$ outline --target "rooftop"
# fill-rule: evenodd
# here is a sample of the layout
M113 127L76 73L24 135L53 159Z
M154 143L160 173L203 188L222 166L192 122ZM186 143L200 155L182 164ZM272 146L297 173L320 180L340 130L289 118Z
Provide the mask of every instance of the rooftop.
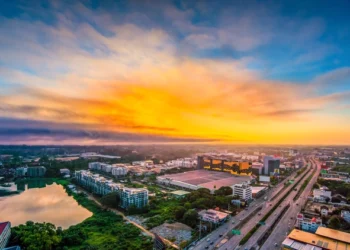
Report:
M328 228L323 227L319 227L316 232L316 234L322 236L336 240L337 240L348 243L350 244L350 234L340 231Z
M177 190L170 193L172 194L181 196L189 194L190 192L185 191L181 190Z
M11 222L1 222L0 225L0 236L2 234L4 230L7 225L8 224Z
M318 230L324 227L319 227L319 228L316 232L316 234L311 233L295 229L288 235L288 238L296 241L304 243L308 245L311 245L319 247L323 249L342 250L344 250L349 249L350 245L347 243L340 240L339 241L333 238L325 237L317 234ZM299 248L295 248L293 249L297 249Z

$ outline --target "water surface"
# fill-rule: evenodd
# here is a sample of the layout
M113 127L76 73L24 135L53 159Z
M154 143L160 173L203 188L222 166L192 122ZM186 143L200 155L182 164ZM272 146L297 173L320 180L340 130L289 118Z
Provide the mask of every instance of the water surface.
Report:
M77 203L74 198L68 195L62 186L55 183L48 185L40 183L40 185L31 183L23 184L14 184L8 189L23 191L19 194L4 197L0 197L0 221L10 221L13 227L14 226L22 224L29 220L36 222L49 222L64 229L81 222L92 215L92 213Z

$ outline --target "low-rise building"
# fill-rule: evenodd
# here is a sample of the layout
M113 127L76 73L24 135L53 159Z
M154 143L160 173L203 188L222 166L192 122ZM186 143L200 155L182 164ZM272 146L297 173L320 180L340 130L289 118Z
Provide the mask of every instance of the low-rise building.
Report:
M320 212L321 216L328 216L329 210L330 209L326 206L321 206L320 208Z
M314 189L313 191L313 195L314 201L326 201L328 199L330 200L332 198L331 191L329 191L326 187L322 187L319 189Z
M341 217L346 221L349 223L350 223L350 212L347 210L342 210L341 213Z
M125 209L127 209L131 206L134 206L138 208L142 208L146 206L148 203L148 190L143 188L137 188L139 189L133 188L124 188L121 190L120 197L120 206Z
M233 195L237 195L238 196L242 199L244 200L248 200L252 199L252 189L250 185L248 184L243 183L241 184L236 184L232 186L233 191Z
M5 248L8 242L11 235L11 223L9 222L1 222L0 225L0 249L1 249Z
M187 195L191 193L183 190L177 190L170 193L173 197L174 197L178 199L182 199L183 198Z
M315 233L318 228L318 227L323 226L322 224L322 220L319 218L314 218L310 219L306 218L305 217L303 214L299 213L297 216L296 224L296 228L303 230L303 231Z
M199 212L199 215L202 221L205 221L217 224L223 223L225 221L229 218L229 214L211 209L207 209L209 210L203 210Z
M70 175L70 170L66 168L62 169L60 169L60 174L63 175Z

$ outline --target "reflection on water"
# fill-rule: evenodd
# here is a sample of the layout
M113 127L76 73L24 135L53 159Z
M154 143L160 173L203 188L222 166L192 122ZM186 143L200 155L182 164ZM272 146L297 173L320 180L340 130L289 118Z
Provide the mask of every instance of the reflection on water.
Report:
M18 183L16 189L14 189L14 185L9 188L12 190L24 191L19 194L5 197L0 197L0 221L10 221L14 227L15 226L24 223L29 220L36 222L49 222L54 224L63 228L68 228L68 227L79 223L93 214L81 206L75 201L73 197L68 196L63 187L54 183L47 185L47 182L42 180L36 180L25 183Z

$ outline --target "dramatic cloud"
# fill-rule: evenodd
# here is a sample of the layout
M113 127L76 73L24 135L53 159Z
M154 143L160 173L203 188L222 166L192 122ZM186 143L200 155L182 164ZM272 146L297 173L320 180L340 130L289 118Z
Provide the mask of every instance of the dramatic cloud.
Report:
M127 11L122 11L120 6L104 6L94 9L81 3L74 4L69 8L60 2L51 2L49 9L42 6L19 6L28 16L0 17L0 31L6 35L0 37L0 116L5 121L0 127L0 142L27 142L34 139L39 142L62 143L102 143L147 141L154 142L209 142L216 141L282 143L309 143L323 133L327 135L322 142L330 142L332 135L340 143L350 141L350 133L345 130L350 115L344 108L350 101L346 84L349 78L349 67L332 68L310 75L297 82L293 79L275 77L276 72L295 72L301 64L303 73L315 63L341 51L334 45L326 45L321 39L327 32L326 21L317 17L294 17L274 15L278 8L269 9L262 5L240 11L232 6L221 10L218 19L212 19L212 10L205 5L184 4L179 7L164 1L152 8L147 8L151 2L139 3L135 1L126 5ZM291 56L281 65L264 56L267 46L275 46L276 50L268 50L272 56L283 46L288 46L288 52ZM331 134L333 130L345 131L343 136ZM289 32L283 32L281 22L288 28ZM313 51L309 48L314 44L319 45ZM330 89L334 82L338 87ZM338 121L336 126L329 121ZM336 112L331 109L343 110Z

